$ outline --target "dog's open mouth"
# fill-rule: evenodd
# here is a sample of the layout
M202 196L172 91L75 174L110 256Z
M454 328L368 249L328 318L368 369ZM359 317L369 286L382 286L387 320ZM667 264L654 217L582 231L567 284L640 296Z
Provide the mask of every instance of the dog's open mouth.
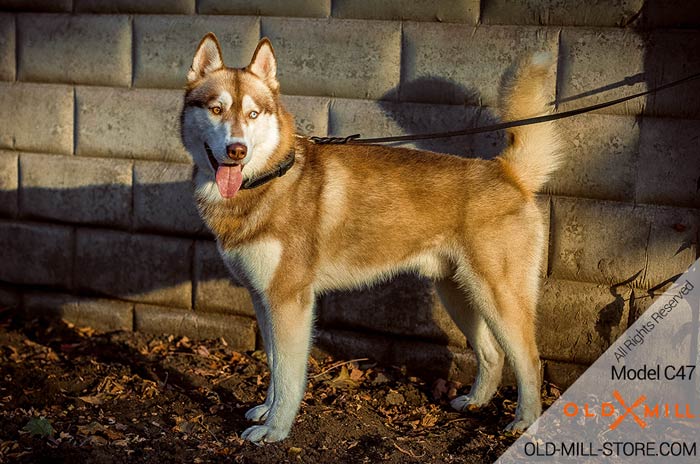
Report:
M242 173L242 166L239 164L219 164L211 152L211 150L206 150L209 161L216 174L215 178L217 186L222 197L226 198L230 198L234 197L240 188L243 180Z

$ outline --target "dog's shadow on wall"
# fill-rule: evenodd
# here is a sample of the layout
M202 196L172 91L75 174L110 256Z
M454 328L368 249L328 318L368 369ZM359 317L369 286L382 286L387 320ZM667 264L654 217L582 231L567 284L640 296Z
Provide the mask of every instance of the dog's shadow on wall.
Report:
M403 134L410 135L454 131L494 124L500 121L494 109L469 103L482 101L476 89L469 89L444 78L432 76L421 78L401 84L400 88L395 88L384 94L377 104L388 118L394 121ZM498 155L506 146L506 139L504 130L463 136L436 138L416 141L407 146L419 149L467 157L491 159ZM415 102L401 102L403 95L416 96ZM421 103L425 100L442 103Z

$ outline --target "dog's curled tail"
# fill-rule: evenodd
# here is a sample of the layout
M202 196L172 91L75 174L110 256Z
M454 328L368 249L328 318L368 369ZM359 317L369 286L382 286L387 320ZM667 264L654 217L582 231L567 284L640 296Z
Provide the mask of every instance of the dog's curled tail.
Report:
M499 159L510 172L517 176L519 184L531 192L537 192L559 166L560 144L554 121L521 126L508 129L508 146ZM507 74L504 78L499 97L499 104L503 121L511 121L538 116L549 113L545 82L554 61L550 53L536 53L521 62L511 74Z

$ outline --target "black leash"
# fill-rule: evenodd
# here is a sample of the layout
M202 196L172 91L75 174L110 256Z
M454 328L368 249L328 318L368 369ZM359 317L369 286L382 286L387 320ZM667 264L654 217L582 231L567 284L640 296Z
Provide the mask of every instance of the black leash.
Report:
M658 86L649 90L617 99L573 110L512 121L461 130L436 133L370 138L361 138L361 134L355 134L344 137L310 137L309 139L317 144L371 144L393 142L403 142L460 136L495 131L515 127L551 121L570 117L605 108L647 95L655 93L700 78L700 72L672 82Z

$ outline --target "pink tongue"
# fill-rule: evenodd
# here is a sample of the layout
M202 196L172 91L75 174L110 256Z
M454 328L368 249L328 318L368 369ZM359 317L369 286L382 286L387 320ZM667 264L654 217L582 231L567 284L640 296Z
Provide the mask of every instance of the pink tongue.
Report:
M217 170L216 175L216 182L221 195L225 198L230 198L234 196L240 188L242 183L241 165L230 166L220 165Z

